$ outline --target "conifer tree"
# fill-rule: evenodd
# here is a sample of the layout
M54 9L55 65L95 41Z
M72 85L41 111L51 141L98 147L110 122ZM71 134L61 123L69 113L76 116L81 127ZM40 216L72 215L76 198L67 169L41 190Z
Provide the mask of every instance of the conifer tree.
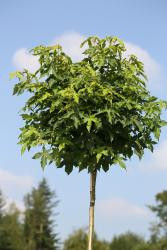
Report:
M25 250L54 250L58 249L59 241L58 237L56 233L54 233L53 209L57 206L58 202L59 201L55 201L56 196L54 192L50 190L50 188L47 183L46 179L43 179L39 184L37 188L33 188L32 192L26 195L25 200L26 211L25 212L25 222L24 229L26 241L27 249Z

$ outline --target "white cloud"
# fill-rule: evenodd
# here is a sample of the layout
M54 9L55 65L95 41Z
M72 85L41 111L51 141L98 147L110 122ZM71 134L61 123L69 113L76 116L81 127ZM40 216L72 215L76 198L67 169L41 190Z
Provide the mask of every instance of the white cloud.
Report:
M85 36L80 34L81 33L73 32L67 32L60 36L55 38L52 44L60 44L62 47L64 52L70 56L75 61L79 61L83 59L84 57L82 53L85 50L80 48L81 43L87 38Z
M31 72L35 72L39 67L38 57L36 56L31 55L26 48L22 48L18 50L17 50L14 55L13 58L13 63L18 70L28 69Z
M76 32L67 32L62 35L55 38L51 44L59 44L63 47L63 51L70 56L75 62L83 59L83 54L81 53L85 50L80 48L81 43L86 39L86 37ZM38 57L36 56L31 55L26 48L19 48L15 53L13 57L13 63L15 67L19 70L27 69L31 72L35 72L39 67Z
M167 168L167 140L162 141L152 154L151 157L151 159L142 164L142 167L141 165L143 171L158 170L165 170L166 172Z
M99 234L103 237L111 238L112 235L117 235L123 233L127 231L132 231L145 236L147 235L148 237L148 232L147 230L149 222L153 220L153 216L149 209L140 205L134 204L128 200L123 198L114 198L106 200L97 201L96 208L97 221L96 222L96 229L98 233ZM104 232L104 228L101 226L105 224L105 235Z
M80 45L86 38L87 37L79 33L73 31L71 32L67 32L55 38L51 44L59 44L63 47L63 51L67 54L72 57L73 61L78 61L84 58L82 52L85 50L80 48ZM135 54L144 64L146 73L148 77L150 82L153 83L159 79L160 75L160 67L159 65L146 50L137 45L127 42L125 43L127 50L126 55L131 54ZM21 70L24 68L26 68L32 72L34 72L39 67L38 58L31 55L26 48L22 48L18 50L14 54L13 58L13 62L17 69Z
M32 188L34 182L32 177L31 176L17 175L11 172L4 169L0 168L0 189L3 193L5 200L7 209L8 208L9 208L11 203L15 203L17 208L19 208L20 211L24 211L24 204L22 200L23 199L23 195Z
M12 198L7 198L6 201L5 207L9 212L13 206L14 207L15 207L19 209L19 211L24 212L25 210L25 206L23 202L18 200L10 199Z
M125 54L128 55L133 54L137 56L139 60L141 60L144 64L145 71L149 81L153 81L153 82L157 80L160 76L161 72L160 66L152 57L146 50L142 48L137 45L127 42L125 42L125 45L127 50Z
M27 189L32 186L33 182L33 181L32 177L28 176L26 176L16 175L8 171L1 168L0 169L0 188L3 190L8 191L6 192L18 189L24 190L22 189Z
M131 203L128 201L124 199L120 198L114 198L110 200L105 200L98 202L97 203L97 209L98 213L102 214L103 216L112 220L116 218L119 219L126 219L124 220L131 218L143 218L148 217L148 213L147 210L141 207Z

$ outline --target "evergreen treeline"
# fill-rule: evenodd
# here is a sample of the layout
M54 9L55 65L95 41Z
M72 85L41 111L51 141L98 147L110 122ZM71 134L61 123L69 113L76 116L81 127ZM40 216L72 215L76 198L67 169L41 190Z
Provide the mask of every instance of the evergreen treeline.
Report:
M63 245L61 244L57 233L55 233L54 211L58 204L58 201L55 192L51 190L46 180L44 178L39 184L37 188L33 188L24 198L25 209L24 213L19 211L19 209L13 204L7 207L2 193L0 190L0 250L55 250L59 249L68 250L83 250L87 249L87 232L83 229L76 230L65 240ZM127 232L118 236L113 237L112 242L100 240L97 235L95 235L94 244L94 250L167 250L167 191L164 191L156 195L156 205L148 207L157 215L158 222L153 224L150 230L151 234L150 238L147 242L143 237L131 232Z

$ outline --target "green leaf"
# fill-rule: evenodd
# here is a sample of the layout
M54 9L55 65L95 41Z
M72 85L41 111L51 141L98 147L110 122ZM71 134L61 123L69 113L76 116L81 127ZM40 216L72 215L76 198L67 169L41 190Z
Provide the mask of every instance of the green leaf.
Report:
M65 148L65 143L61 143L58 148L59 150L60 151Z
M14 87L13 91L13 95L17 94L19 89L19 86L16 84Z
M44 169L47 164L47 157L43 155L42 154L41 161L41 166L43 170L44 170Z
M40 152L36 153L32 158L33 159L39 159L42 155L42 153Z
M9 76L10 81L11 80L16 77L16 72L11 72Z
M141 131L142 133L143 129L142 125L138 120L134 119L134 123L135 123L139 130L140 131Z
M21 154L22 156L27 148L27 146L28 145L24 144L21 149Z
M121 168L126 169L126 165L124 161L121 157L119 157L117 158L118 164L119 164Z
M103 149L100 149L96 151L100 153L97 153L96 157L97 161L97 164L102 156L103 155L108 156L108 151Z
M20 80L22 79L22 72L16 71L15 72L11 72L10 75L9 79L11 80L16 77Z
M154 134L155 138L158 140L159 140L160 134L161 131L159 127L157 127L156 129L155 127Z
M98 153L96 156L97 162L97 164L102 156L102 153Z
M87 127L86 125L88 132L90 132L92 124L92 118L88 118L87 123Z
M167 126L167 121L163 120L160 122L161 127L162 126Z
M65 171L68 175L72 172L73 168L73 166L69 164L65 166Z
M102 167L105 172L107 172L109 169L109 164L103 164Z
M121 168L126 169L126 164L122 161L120 161L119 164L121 167Z
M134 152L139 158L141 161L143 154L144 156L144 150L142 149L135 149ZM152 145L149 145L148 148L149 149L152 151L153 151L153 149Z

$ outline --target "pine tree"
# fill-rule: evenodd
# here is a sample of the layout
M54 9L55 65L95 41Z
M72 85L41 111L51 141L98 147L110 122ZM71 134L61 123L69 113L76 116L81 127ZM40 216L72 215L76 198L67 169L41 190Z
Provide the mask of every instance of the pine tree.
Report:
M58 249L59 243L58 235L54 231L54 224L53 217L54 215L53 210L57 205L59 201L55 201L56 196L55 192L51 191L47 183L46 179L43 179L39 184L37 188L33 188L31 193L26 195L25 200L26 211L25 212L25 217L24 230L26 241L27 250L54 250Z

